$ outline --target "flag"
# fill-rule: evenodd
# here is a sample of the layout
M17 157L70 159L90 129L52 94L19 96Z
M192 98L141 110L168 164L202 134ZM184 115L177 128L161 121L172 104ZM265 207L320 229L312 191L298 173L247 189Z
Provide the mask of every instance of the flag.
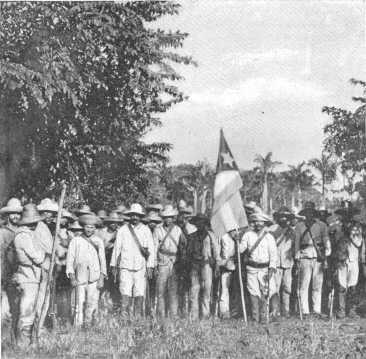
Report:
M211 224L214 232L218 237L222 237L226 233L231 230L246 227L248 223L239 190L243 185L236 163L224 137L223 131L221 128L220 137L220 142L217 166L217 172L215 180L214 193L214 203L212 213Z

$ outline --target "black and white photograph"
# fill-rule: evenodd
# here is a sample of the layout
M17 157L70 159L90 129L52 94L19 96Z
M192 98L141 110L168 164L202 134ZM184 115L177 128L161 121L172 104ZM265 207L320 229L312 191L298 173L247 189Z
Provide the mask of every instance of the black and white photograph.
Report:
M0 227L1 273L1 358L12 359L125 359L235 358L288 359L292 358L347 359L366 358L366 79L365 2L361 0L267 0L81 1L0 1Z

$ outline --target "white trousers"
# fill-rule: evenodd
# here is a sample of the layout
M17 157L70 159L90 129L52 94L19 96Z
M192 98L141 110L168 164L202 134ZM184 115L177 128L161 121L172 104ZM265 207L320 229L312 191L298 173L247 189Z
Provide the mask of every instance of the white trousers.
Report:
M359 274L359 266L358 261L353 261L351 262L347 260L345 264L339 268L337 272L339 284L346 289L357 285Z
M121 294L131 297L141 297L145 295L145 285L146 281L145 279L146 269L144 268L137 271L132 271L125 269L120 269L119 274L119 287Z
M97 313L98 309L99 294L100 290L96 288L98 281L94 281L96 282L76 286L76 300L77 306L75 312L75 325L80 326L84 324L91 324L96 313Z
M276 284L273 275L269 282L269 283L264 280L264 276L268 273L268 268L253 268L246 266L247 274L247 287L250 294L257 297L261 298L267 294L269 288L269 297L276 293Z

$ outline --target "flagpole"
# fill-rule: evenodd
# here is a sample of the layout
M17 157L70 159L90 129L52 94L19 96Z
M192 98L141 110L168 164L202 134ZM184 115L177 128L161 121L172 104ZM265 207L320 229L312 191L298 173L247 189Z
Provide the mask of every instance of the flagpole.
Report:
M244 293L242 277L241 262L239 247L239 233L237 228L236 227L236 232L238 240L237 250L238 262L238 269L239 281L240 285L241 297L243 312L245 324L247 325L247 319L245 303Z

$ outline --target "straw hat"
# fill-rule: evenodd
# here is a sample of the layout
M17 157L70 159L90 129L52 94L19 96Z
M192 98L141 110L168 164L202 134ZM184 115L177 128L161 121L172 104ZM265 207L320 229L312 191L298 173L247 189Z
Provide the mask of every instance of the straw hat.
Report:
M98 227L102 225L103 224L102 220L95 215L90 214L86 214L79 217L79 222L81 226L92 225L94 225Z
M75 221L75 217L74 214L73 214L67 210L66 209L62 209L62 218L68 218L72 220L73 221Z
M106 218L104 220L105 223L112 222L118 223L122 223L124 222L124 218L120 217L116 212L111 212L109 216Z
M174 209L172 205L166 205L163 210L164 211L160 212L160 215L162 218L167 217L173 217L177 215L177 211Z
M103 220L109 217L108 216L108 215L106 211L104 210L100 210L97 212L97 216L101 219Z
M149 212L155 212L159 213L162 209L163 211L163 206L160 204L148 204L146 207L146 211Z
M153 213L149 213L147 217L146 218L151 222L157 223L161 223L162 222L162 218L159 216Z
M245 202L244 207L248 208L253 209L257 206L256 203L257 202L251 201L248 203L246 203Z
M291 220L295 218L295 215L292 213L291 212L289 208L285 206L283 206L278 209L278 210L273 213L273 216L274 218L285 217L289 220Z
M40 212L45 212L45 211L49 212L56 213L58 212L59 208L58 204L48 198L45 199L44 198L38 206L37 205L37 210Z
M337 209L334 213L338 215L347 216L353 216L359 214L360 214L361 211L356 207L355 207L353 203L349 201L342 201L341 206L341 208Z
M198 214L190 219L189 222L194 225L197 225L197 223L203 223L207 226L210 226L210 221L208 217L201 213Z
M312 213L314 216L318 216L319 214L315 207L315 203L311 201L308 201L304 203L304 208L300 211L298 213L299 216L304 216L308 213Z
M26 205L23 208L22 218L19 222L19 226L35 223L36 223L42 220L42 218L39 213L35 204L31 203Z
M248 220L249 222L258 221L262 221L266 223L268 223L268 225L271 225L273 222L271 218L266 214L262 212L263 213L254 213L250 215Z
M142 207L140 204L134 203L136 204L132 204L129 211L124 213L129 216L133 215L131 214L136 214L140 216L141 217L145 216L145 214L142 209Z
M319 214L323 215L321 216L325 216L327 217L332 216L332 213L328 211L328 209L324 206L323 205L319 207L318 210Z
M75 222L68 226L68 230L83 230L83 228L79 223L79 221L75 221Z
M91 209L88 205L84 204L79 208L74 210L75 215L79 217L80 216L88 214L91 214Z
M123 213L126 209L126 207L122 204L121 204L117 206L116 209L112 212L117 212L115 213L119 214Z
M23 209L23 208L19 199L15 198L11 198L8 202L6 206L0 209L0 214L13 213L22 213Z
M184 200L180 200L180 201L178 205L178 213L180 214L184 214L188 215L193 213L187 208L187 205L185 201Z

